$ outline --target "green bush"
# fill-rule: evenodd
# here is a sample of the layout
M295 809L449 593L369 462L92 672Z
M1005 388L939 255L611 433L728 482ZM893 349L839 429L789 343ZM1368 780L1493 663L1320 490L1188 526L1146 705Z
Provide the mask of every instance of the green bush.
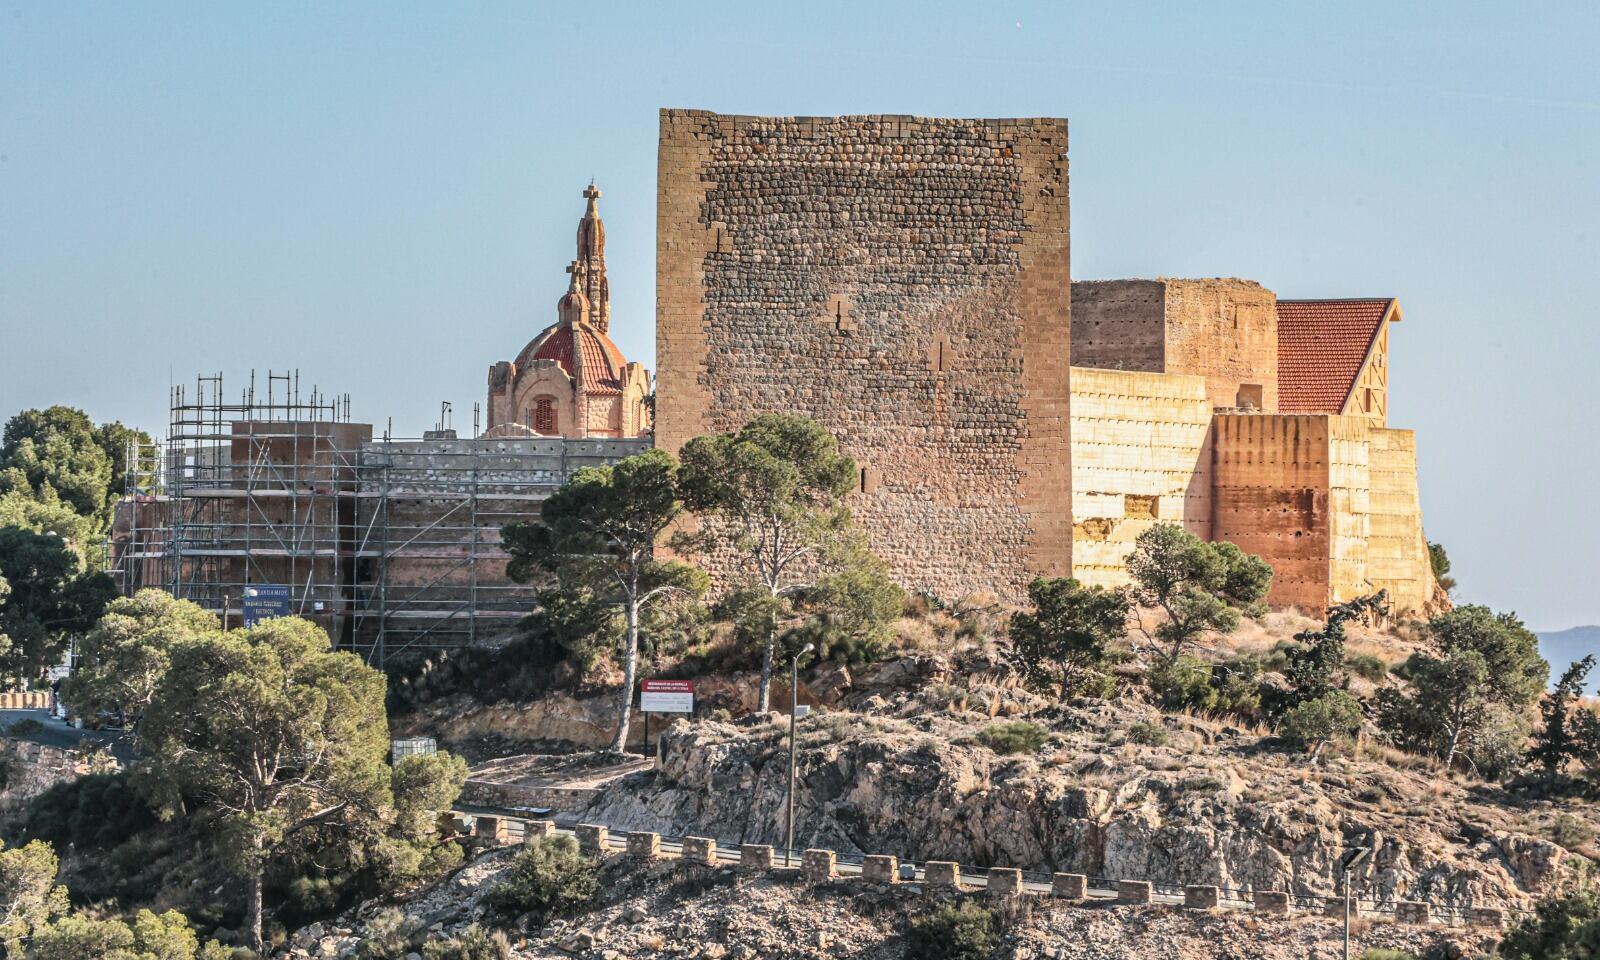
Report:
M580 853L576 841L570 836L562 835L548 838L532 837L515 856L505 878L489 893L490 902L508 912L531 912L543 919L591 899L598 890L597 868L594 861Z
M1523 915L1502 940L1497 953L1508 960L1594 960L1600 953L1595 946L1600 943L1600 892L1591 887L1577 890L1562 896L1552 896L1541 901L1532 915Z
M1030 754L1038 750L1048 738L1048 732L1037 724L1021 720L993 723L977 733L977 739L996 753L1004 755Z
M158 915L150 910L139 910L131 925L119 919L96 919L77 914L66 916L36 932L25 953L27 960L93 960L98 957L114 960L220 960L229 956L229 951L214 941L201 946L187 919L175 909Z
M1414 955L1404 951L1385 948L1370 948L1361 953L1361 960L1418 960Z
M1141 721L1133 724L1128 728L1127 735L1128 741L1136 744L1148 746L1162 746L1168 742L1168 733L1162 725Z
M1000 942L999 925L994 912L969 900L958 905L947 902L942 904L931 913L919 917L911 923L906 935L906 957L921 960L987 960Z
M157 825L158 817L135 787L128 773L119 772L110 774L91 774L72 781L54 785L29 802L22 820L21 835L25 840L42 839L61 851L68 848L101 850L116 846Z
M1292 708L1285 714L1280 730L1281 735L1290 743L1303 747L1327 741L1342 741L1354 738L1361 728L1362 714L1359 703L1346 692L1335 690L1315 699L1304 702Z
M498 931L490 933L474 923L456 937L448 940L434 940L423 945L421 953L423 960L505 960L510 954L510 945L505 935Z
M422 928L419 922L405 915L402 911L391 907L380 911L367 925L364 938L355 954L361 960L403 960L411 950Z
M1595 839L1596 833L1594 827L1587 822L1568 813L1561 813L1545 832L1552 841L1569 850L1577 851L1591 843Z
M1359 655L1348 659L1346 665L1352 673L1374 683L1380 682L1386 678L1388 671L1387 667L1381 659L1372 655Z
M24 737L39 733L44 728L42 723L36 719L29 717L18 720L8 727L8 733L13 736Z
M1169 711L1191 710L1203 712L1212 710L1217 704L1218 692L1211 682L1212 672L1209 666L1195 657L1183 655L1171 660L1165 660L1152 667L1147 676L1147 680L1162 709Z

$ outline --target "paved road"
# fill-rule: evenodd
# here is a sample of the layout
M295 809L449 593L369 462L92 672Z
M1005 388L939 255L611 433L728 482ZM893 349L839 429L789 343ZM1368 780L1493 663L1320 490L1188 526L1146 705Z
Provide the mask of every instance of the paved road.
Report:
M120 731L80 730L61 720L51 717L46 710L0 709L0 733L18 739L69 749L84 743L89 743L107 747L117 759L126 764L134 758L130 735ZM42 724L40 729L30 733L19 735L9 733L10 726L23 719L32 719Z

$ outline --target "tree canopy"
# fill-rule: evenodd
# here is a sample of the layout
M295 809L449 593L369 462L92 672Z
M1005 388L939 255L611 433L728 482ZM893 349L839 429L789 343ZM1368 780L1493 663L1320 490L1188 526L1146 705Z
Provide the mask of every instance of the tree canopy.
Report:
M545 591L551 602L571 604L586 597L620 609L623 616L621 663L624 675L619 698L617 721L610 748L617 753L625 749L636 677L642 614L652 605L673 598L699 599L709 585L705 573L682 563L656 558L656 542L684 509L678 495L678 465L666 451L654 449L608 466L581 469L542 505L539 523L510 525L503 530L503 541L511 556L507 574L524 582L541 573L555 577L555 589Z
M1139 619L1140 630L1166 648L1167 661L1175 661L1187 645L1208 632L1227 634L1238 628L1241 608L1252 608L1265 598L1272 582L1272 569L1260 557L1248 554L1232 543L1210 543L1169 522L1155 525L1137 538L1135 551L1126 558L1131 583L1128 596L1138 607L1158 611L1164 616L1151 632Z
M104 710L126 717L137 717L147 708L178 646L215 635L222 629L217 616L194 603L177 599L162 590L144 589L132 597L113 599L100 620L80 641L76 668L63 687L62 696L77 716L92 716Z
M148 445L151 441L148 434L113 421L97 426L83 411L63 405L24 411L9 419L0 437L0 493L24 490L43 503L59 498L81 517L92 518L102 529L109 518L111 505L121 494L127 468L127 448L130 442Z
M800 415L766 414L753 419L737 432L693 438L683 447L680 489L684 503L700 519L699 530L674 538L677 548L732 557L738 567L735 586L746 595L741 608L749 614L740 631L762 650L758 711L769 710L772 671L780 634L797 630L810 618L824 613L831 599L875 593L881 601L889 589L869 588L863 577L887 581L880 564L873 563L844 499L859 482L856 462L839 451L836 439L818 423ZM830 576L855 569L853 580L823 585ZM857 612L881 609L882 604L869 600L857 606Z
M78 559L59 537L14 527L0 527L0 576L10 588L0 599L0 636L6 643L0 650L0 674L13 681L36 681L46 668L61 661L72 636L90 628L116 593L114 584L107 575L81 573Z
M1056 690L1064 697L1082 692L1101 675L1110 642L1123 636L1127 627L1128 601L1122 593L1097 587L1085 587L1074 579L1035 579L1027 589L1032 609L1017 612L1012 618L1009 631L1014 653L1030 683L1038 687Z

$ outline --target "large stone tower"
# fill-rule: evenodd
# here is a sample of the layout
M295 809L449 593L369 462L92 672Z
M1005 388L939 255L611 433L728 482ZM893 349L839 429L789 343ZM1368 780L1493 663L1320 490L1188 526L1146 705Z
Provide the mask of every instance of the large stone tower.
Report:
M803 412L825 425L863 468L855 506L877 550L905 585L953 598L985 589L1017 596L1035 574L1066 575L1071 567L1069 427L1070 295L1067 130L1064 119L935 119L904 116L755 117L664 109L660 129L657 256L658 445L674 453L694 435L734 430L759 412Z

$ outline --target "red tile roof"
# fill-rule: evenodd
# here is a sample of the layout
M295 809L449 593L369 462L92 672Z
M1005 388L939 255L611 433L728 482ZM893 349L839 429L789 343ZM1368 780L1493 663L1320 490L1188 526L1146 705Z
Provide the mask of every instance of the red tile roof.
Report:
M1371 346L1395 303L1393 298L1314 300L1277 300L1279 411L1339 413L1353 389Z
M577 326L585 385L590 394L620 394L622 386L620 375L626 363L621 352L607 336L587 324ZM517 365L519 369L531 361L543 359L555 360L570 376L574 370L573 345L575 328L562 324L556 324L542 332L518 358Z

